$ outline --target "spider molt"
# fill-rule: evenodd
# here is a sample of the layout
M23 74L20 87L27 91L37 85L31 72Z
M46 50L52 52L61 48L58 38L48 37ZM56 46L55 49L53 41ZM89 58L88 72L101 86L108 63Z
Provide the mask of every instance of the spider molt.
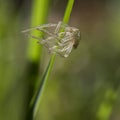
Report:
M56 53L64 57L68 57L71 52L73 48L77 48L78 47L81 35L79 29L78 29L74 27L70 27L69 25L65 24L61 21L56 24L52 24L52 23L42 25L28 29L22 31L22 33L24 33L31 37L32 38L37 39L39 43L46 47L50 53ZM41 31L44 34L43 37L41 37L35 36L31 34L33 30Z

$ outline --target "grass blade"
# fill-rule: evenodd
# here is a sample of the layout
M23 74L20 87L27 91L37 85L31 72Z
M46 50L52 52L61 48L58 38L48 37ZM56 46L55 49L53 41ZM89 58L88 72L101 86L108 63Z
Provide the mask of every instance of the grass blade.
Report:
M39 107L39 105L41 101L45 87L48 79L53 66L55 58L55 54L52 55L46 70L41 81L40 87L39 88L38 93L35 100L34 105L33 103L34 109L33 114L33 118L35 118ZM69 0L67 5L63 19L64 24L65 23L68 23L70 17L74 2L74 0Z

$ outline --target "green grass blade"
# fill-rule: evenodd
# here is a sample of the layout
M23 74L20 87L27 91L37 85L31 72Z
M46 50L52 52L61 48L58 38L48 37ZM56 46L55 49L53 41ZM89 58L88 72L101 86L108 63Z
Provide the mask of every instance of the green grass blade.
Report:
M64 24L65 23L68 23L69 21L72 10L74 4L74 0L69 0L67 5L63 19Z
M34 112L33 110L34 114L33 112L34 115L34 119L36 115L39 107L39 105L41 101L45 87L48 79L53 66L55 58L55 54L53 54L50 60L46 70L41 81L41 84L39 88L37 96L35 100L34 107ZM63 20L64 23L68 23L72 9L73 8L74 0L69 0L66 8Z
M34 106L34 110L33 117L34 119L36 115L38 110L39 105L41 101L41 99L43 95L44 90L49 76L52 69L53 63L54 65L55 54L53 54L50 60L45 72L42 78L41 84L40 84L39 88L38 92L39 91L36 98L35 102L33 106Z

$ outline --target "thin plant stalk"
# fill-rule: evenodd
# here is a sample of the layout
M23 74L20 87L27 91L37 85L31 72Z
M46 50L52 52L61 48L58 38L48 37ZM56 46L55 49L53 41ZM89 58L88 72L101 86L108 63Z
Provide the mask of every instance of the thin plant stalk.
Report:
M35 101L33 105L34 105L33 118L35 118L39 107L39 105L41 101L45 87L48 79L53 66L55 59L55 54L52 55L46 70L41 81L41 84L39 88L38 93L35 99ZM73 8L74 0L68 0L68 2L65 12L63 19L64 24L65 23L69 23L67 22L69 21L72 9Z
M55 54L53 54L50 60L46 70L44 74L43 75L41 83L39 87L39 90L37 91L39 91L37 95L36 96L35 103L34 101L33 108L34 106L33 111L33 118L35 118L39 107L40 101L41 103L41 98L42 98L45 87L49 76L54 63L55 58Z

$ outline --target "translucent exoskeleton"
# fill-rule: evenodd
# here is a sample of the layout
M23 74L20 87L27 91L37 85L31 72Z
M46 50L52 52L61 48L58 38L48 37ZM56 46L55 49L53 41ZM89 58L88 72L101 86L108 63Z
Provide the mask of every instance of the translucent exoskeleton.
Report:
M65 25L62 21L58 22L58 24L46 24L38 26L33 28L27 29L23 31L22 32L33 38L38 40L40 44L44 45L48 50L51 53L56 53L64 57L68 57L71 52L73 48L77 48L78 45L80 40L80 35L81 37L79 29L75 28L76 27L71 27L66 24ZM35 30L43 32L44 36L42 37L35 36L31 34L33 30Z

